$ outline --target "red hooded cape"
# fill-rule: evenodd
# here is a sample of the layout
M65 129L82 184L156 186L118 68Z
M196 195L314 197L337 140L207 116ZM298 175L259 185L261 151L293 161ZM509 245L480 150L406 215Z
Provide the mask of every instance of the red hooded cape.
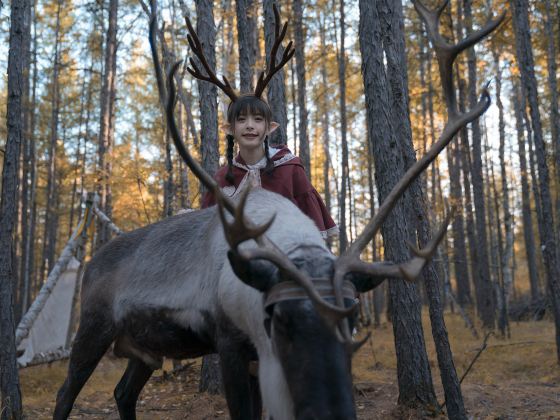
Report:
M265 189L280 194L293 202L300 210L314 221L324 237L338 234L338 228L332 219L318 193L309 181L299 157L294 156L286 146L282 146L272 158L275 168L269 174L264 171L264 159L256 165L247 166L239 154L235 157L233 167L234 185L230 184L226 179L228 168L227 166L220 168L215 175L215 179L226 195L232 196L243 189L244 184L251 181ZM215 197L211 192L207 192L203 198L202 207L205 208L215 204Z

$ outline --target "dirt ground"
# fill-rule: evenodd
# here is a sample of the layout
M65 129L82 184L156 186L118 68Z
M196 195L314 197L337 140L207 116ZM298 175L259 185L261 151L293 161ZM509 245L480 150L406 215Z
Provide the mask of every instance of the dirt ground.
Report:
M466 408L470 417L477 419L560 419L560 368L556 363L556 351L554 343L554 325L548 321L519 323L511 325L511 339L489 338L487 347L463 382L462 389ZM392 326L384 323L380 328L372 329L372 337L354 358L353 373L358 419L421 418L419 413L400 411L397 406L398 392ZM157 371L143 390L138 405L138 418L142 420L193 419L228 419L227 405L222 397L198 393L198 376L201 360L182 362L185 367L176 374L171 373L171 365L166 363L163 370ZM127 363L108 355L103 359L78 398L71 415L71 419L119 419L112 393ZM56 393L66 374L67 362L63 361L24 369L20 371L26 419L51 419ZM474 338L457 315L447 314L446 319L457 370L461 377L481 346L482 338ZM444 399L429 324L425 318L424 328L437 397L440 405ZM444 418L440 413L436 418Z

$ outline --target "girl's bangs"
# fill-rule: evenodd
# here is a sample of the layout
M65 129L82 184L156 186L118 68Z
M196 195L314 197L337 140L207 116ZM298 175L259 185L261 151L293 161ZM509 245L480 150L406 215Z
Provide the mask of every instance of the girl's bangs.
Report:
M244 116L249 114L262 116L269 122L272 120L271 111L267 103L260 99L253 96L242 96L232 103L228 112L228 122L233 123L238 116Z

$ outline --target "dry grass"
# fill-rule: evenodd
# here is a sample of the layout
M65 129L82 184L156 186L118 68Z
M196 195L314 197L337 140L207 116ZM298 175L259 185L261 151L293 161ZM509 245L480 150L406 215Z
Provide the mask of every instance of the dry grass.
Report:
M467 410L473 418L560 418L560 368L556 363L556 351L554 341L554 325L549 321L517 323L511 326L511 339L506 340L490 336L487 349L483 352L464 382L462 388ZM369 419L406 416L396 406L398 391L396 375L396 359L391 325L386 323L372 331L372 337L355 358L353 369L359 419ZM163 381L159 370L143 392L139 406L139 419L184 419L227 418L227 410L223 398L197 394L198 364L179 378ZM72 418L117 418L112 393L126 365L124 361L106 356L78 398ZM52 414L56 390L63 383L67 362L58 362L52 364L20 370L24 403L29 418L49 418ZM473 337L458 315L446 314L446 321L458 374L462 375L479 349L482 341ZM424 328L432 373L439 402L444 400L429 322L425 315ZM166 363L165 370L170 371L172 367ZM413 413L407 413L406 417L413 417Z

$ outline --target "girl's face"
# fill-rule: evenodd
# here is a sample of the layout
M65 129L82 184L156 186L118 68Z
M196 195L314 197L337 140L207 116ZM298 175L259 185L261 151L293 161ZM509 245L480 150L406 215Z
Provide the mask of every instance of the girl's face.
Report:
M234 123L233 131L233 135L239 146L240 150L246 150L246 151L262 147L265 137L270 131L267 122L263 116L257 114L247 113L238 115Z

